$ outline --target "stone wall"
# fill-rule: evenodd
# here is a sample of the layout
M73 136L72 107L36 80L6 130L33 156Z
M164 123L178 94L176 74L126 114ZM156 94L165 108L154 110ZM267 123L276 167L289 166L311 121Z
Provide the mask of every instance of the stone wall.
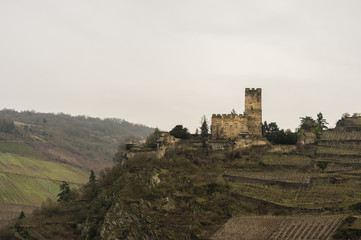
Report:
M236 115L238 114L213 114L212 117L211 131L212 139L232 139L237 137L240 133L244 132L248 132L248 122L246 116L245 118L242 114Z
M247 117L248 121L248 128L251 133L255 136L258 137L262 137L262 91L260 88L254 89L246 88L245 91L245 116Z
M256 137L262 137L262 98L261 100L262 90L259 88L255 89L245 88L245 110L244 115L240 114L212 114L211 135L212 139L233 139L238 138L240 134L249 133Z

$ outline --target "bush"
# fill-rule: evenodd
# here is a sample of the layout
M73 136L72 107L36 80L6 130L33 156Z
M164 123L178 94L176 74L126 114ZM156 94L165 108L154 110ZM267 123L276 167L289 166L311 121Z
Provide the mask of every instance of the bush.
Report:
M317 166L323 170L325 170L327 167L329 162L325 161L318 161L317 164Z

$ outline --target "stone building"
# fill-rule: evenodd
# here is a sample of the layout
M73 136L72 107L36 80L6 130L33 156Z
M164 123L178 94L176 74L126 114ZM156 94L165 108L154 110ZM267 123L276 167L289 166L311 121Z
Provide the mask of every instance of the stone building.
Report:
M212 114L211 135L212 139L235 139L241 136L247 135L251 135L255 137L262 137L262 92L261 88L254 89L246 88L245 91L245 109L244 114Z

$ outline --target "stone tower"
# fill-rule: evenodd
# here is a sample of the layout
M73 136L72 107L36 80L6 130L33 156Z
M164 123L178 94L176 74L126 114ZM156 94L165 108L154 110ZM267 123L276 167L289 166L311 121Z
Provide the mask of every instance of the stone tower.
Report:
M248 120L248 129L254 136L258 137L262 137L262 92L261 88L253 89L255 88L246 88L245 91L245 111L244 113Z

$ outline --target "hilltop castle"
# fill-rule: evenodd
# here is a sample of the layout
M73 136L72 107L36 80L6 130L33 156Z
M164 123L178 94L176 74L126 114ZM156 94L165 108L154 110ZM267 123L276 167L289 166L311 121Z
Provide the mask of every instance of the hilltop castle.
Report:
M253 89L255 88L245 88L245 109L244 114L212 114L211 133L211 138L215 140L218 139L235 139L241 136L247 135L251 135L255 137L262 137L262 88Z
M165 154L173 152L181 152L187 149L203 149L205 148L210 151L218 151L223 150L232 151L236 149L244 149L250 147L263 147L269 144L262 136L262 92L261 88L245 88L245 109L244 114L212 114L211 135L206 141L199 137L195 137L189 140L182 140L174 137L168 132L158 132L156 147L158 148L154 149L136 146L132 143L128 144L126 158L133 158L137 153L141 153L158 158L162 158Z

